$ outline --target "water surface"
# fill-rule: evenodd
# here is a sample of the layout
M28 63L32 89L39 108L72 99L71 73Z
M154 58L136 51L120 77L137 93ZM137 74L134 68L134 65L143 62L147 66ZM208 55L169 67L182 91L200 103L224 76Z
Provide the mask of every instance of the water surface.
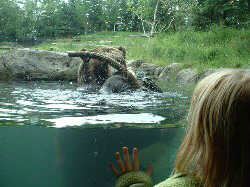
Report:
M68 82L8 82L10 83L0 82L0 122L8 124L15 123L15 124L38 125L59 127L92 125L92 127L98 125L113 124L117 123L122 124L161 124L168 123L172 124L181 119L182 119L186 112L188 100L186 96L176 92L155 93L147 92L140 92L116 94L112 94L97 92L86 92L75 84Z

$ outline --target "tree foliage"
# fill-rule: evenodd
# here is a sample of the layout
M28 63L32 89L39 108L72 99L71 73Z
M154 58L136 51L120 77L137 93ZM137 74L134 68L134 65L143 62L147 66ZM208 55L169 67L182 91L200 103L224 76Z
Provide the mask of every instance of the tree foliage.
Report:
M249 25L249 14L250 10L248 0L156 0L66 0L0 0L0 41L20 41L35 40L41 38L52 38L64 36L72 36L105 30L112 31L138 31L151 32L153 27L154 32L165 32L170 30L177 31L190 28L205 29L210 26L216 24L228 27L245 27Z
M15 1L7 0L0 0L0 40L15 40L13 39L17 38L18 33L18 26L22 20L20 19L21 11Z
M198 27L202 29L207 26L209 26L213 24L217 24L225 26L243 26L249 21L250 11L250 6L248 1L246 0L200 0L199 7L200 7L198 12L197 10L196 21L194 24Z

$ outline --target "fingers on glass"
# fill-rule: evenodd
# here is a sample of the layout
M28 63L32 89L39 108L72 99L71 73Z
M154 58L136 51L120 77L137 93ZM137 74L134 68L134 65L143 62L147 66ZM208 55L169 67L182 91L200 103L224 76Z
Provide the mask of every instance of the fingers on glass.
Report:
M147 169L146 171L147 175L149 175L150 176L152 172L153 166L154 165L150 165Z
M115 168L113 163L109 162L108 164L109 166L112 170L115 175L119 175L119 173Z
M123 153L123 161L120 154L121 153L117 152L115 153L116 161L117 159L118 171L115 167L113 163L109 163L109 166L112 170L114 174L118 176L118 177L124 173L132 171L138 171L139 169L138 148L133 148L132 158L132 162L130 162L130 158L128 149L127 147L123 147L122 149ZM152 168L149 167L147 172L149 176L151 174Z
M122 149L123 151L123 155L124 161L125 171L132 171L132 167L130 161L128 149L127 147L123 147Z
M132 163L133 167L132 165L134 171L138 171L139 169L139 163L138 156L138 152L137 148L133 148L133 159Z
M115 156L116 154L116 158L119 170L123 173L124 171L125 173L125 169L122 159L121 161L120 153L118 152L116 152Z

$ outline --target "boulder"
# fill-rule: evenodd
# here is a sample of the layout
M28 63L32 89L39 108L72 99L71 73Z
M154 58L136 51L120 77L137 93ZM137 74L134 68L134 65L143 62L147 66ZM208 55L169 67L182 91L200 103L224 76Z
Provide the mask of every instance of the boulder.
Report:
M70 58L67 53L63 53L50 51L41 50L23 49L18 49L5 52L0 56L0 80L12 79L13 80L77 80L77 71L78 67L81 62L81 58Z
M155 77L155 79L158 79L160 74L161 74L164 69L164 67L163 66L159 66L154 69L154 73L153 77Z
M142 63L140 67L136 69L136 74L141 73L139 72L143 72L144 74L144 76L149 77L150 77L155 80L157 80L159 75L164 68L163 66L155 65L157 64L146 63Z
M127 66L133 68L139 68L140 67L143 62L144 64L144 61L140 59L136 60L131 60L127 61Z
M161 71L161 72L159 76L159 79L164 80L168 80L172 77L177 77L174 75L178 74L176 73L182 69L182 67L180 63L173 63L168 65Z
M188 68L189 69L184 69L178 72L176 78L177 81L183 83L195 83L199 80L200 76L198 71L196 69L192 69Z

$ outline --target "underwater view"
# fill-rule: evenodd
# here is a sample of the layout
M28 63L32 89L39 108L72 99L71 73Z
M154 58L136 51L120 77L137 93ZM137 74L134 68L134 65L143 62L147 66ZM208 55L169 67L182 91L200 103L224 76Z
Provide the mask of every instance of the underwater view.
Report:
M185 117L190 97L183 91L173 91L161 93L147 92L137 92L113 94L108 94L97 92L88 93L74 83L68 82L51 82L47 81L36 82L21 81L17 82L0 82L0 145L1 149L0 158L0 185L4 187L24 186L28 187L37 186L48 186L59 187L74 186L109 187L113 185L115 179L107 163L115 160L114 153L120 150L124 146L131 148L138 146L141 169L147 168L151 163L154 167L152 176L155 183L165 179L171 172L173 165L174 157L184 133L184 127L180 123Z

